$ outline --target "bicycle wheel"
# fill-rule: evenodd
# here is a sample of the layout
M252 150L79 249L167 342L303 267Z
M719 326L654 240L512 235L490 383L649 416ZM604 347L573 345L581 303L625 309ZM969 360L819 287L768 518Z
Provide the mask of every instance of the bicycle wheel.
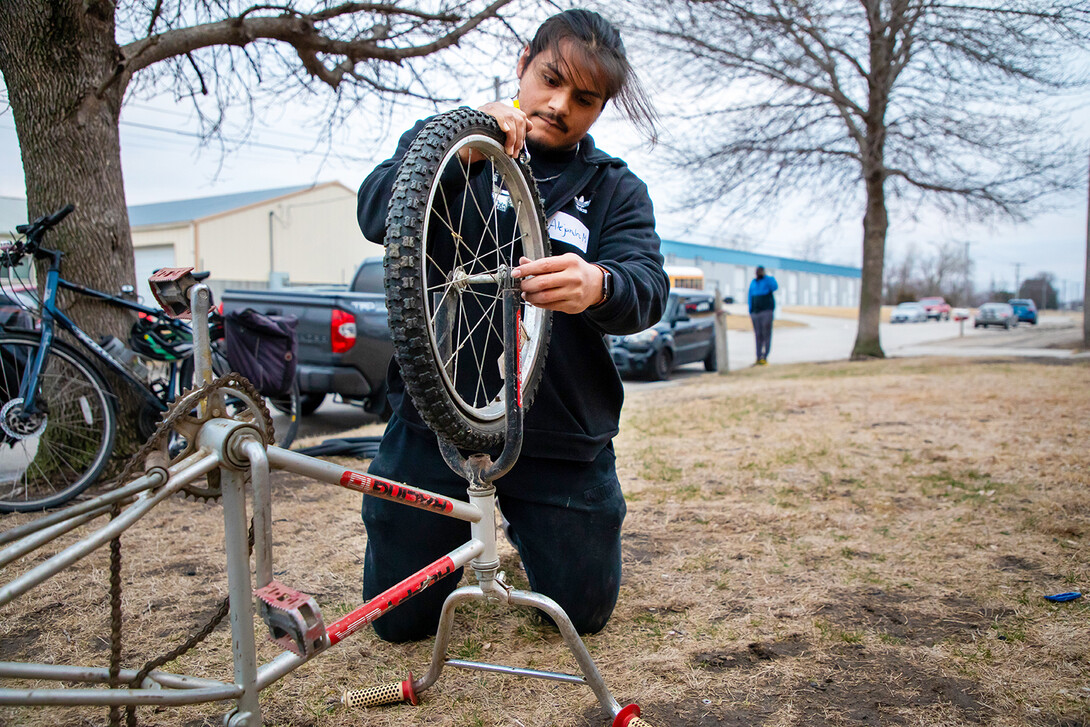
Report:
M20 382L42 344L36 334L0 333L0 499L0 511L34 511L61 505L75 496L97 479L112 453L117 424L114 394L97 370L80 354L68 345L54 339L44 362L35 393L35 412L28 415L19 396Z
M266 397L268 402L276 411L281 412L283 416L273 413L273 421L276 434L276 445L282 448L289 448L293 442L298 430L302 407L300 394L297 383L293 383L291 391L280 397ZM231 367L227 360L223 339L211 340L212 352L212 366L214 375L218 377L231 371ZM195 366L191 355L183 361L179 373L180 384L183 389L190 389L193 385ZM233 414L236 408L246 408L242 403L227 401L228 412Z
M535 260L550 254L541 202L527 165L506 155L504 137L493 117L477 111L461 109L436 117L419 133L402 163L390 203L387 221L385 292L395 353L406 388L425 422L438 435L463 448L488 449L503 441L506 408L502 364L507 353L517 355L523 408L529 408L544 366L551 325L551 312L521 303L516 351L504 351L501 281L504 271L517 265L521 255ZM457 153L466 148L478 152L485 159L466 168Z
M293 381L290 391L285 395L277 397L266 397L274 409L282 414L284 421L277 421L274 417L274 424L277 431L277 444L282 448L289 448L297 433L302 413L302 402L297 380Z

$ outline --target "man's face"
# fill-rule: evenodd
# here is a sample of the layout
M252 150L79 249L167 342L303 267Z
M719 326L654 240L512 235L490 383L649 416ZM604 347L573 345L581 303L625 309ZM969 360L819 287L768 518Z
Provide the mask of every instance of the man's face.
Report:
M566 53L571 41L564 40L560 44L562 58L558 58L552 49L545 49L527 63L528 48L519 60L517 70L519 81L519 107L532 119L533 128L528 135L528 139L541 146L557 149L567 149L573 147L583 138L600 115L606 100L592 69L578 64L578 54Z

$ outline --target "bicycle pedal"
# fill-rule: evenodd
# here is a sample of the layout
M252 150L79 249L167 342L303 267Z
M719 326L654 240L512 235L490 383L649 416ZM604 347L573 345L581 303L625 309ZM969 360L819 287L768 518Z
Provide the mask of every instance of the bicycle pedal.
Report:
M254 591L259 607L259 614L269 629L271 640L299 656L307 659L330 645L319 607L313 598L274 580L265 586Z

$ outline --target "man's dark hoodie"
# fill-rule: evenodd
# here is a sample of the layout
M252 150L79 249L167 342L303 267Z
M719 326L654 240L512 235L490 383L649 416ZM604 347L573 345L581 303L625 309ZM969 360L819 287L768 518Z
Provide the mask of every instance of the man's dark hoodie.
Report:
M644 183L630 171L625 163L596 149L589 134L573 152L551 152L529 146L535 178L546 180L557 170L560 176L541 185L546 219L550 221L551 254L575 253L610 270L613 278L613 294L607 302L576 315L554 312L551 341L541 383L525 420L523 452L526 456L586 461L592 461L618 432L623 393L622 383L610 356L604 334L622 335L646 329L658 321L665 307L669 286L654 225L653 207ZM394 156L379 165L362 184L358 197L358 222L367 239L383 242L389 199L402 159L427 120L421 121L402 136ZM415 429L428 431L406 392L395 360L388 375L390 402L398 416ZM481 186L477 198L489 197L491 180L480 174L470 182Z

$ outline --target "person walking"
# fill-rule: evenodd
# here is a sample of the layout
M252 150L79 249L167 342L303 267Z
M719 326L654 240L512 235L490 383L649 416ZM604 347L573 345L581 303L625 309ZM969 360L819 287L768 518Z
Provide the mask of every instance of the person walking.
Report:
M778 284L775 278L766 274L764 266L757 266L754 280L749 285L748 298L750 316L755 335L757 365L766 365L770 349L775 305L774 291L778 290Z
M521 557L531 588L553 599L564 609L580 633L596 633L606 625L618 598L621 566L620 532L626 509L617 474L612 440L618 431L624 389L606 343L606 336L639 332L658 322L667 303L669 286L647 187L622 160L602 152L588 133L609 101L654 137L654 113L631 68L617 29L599 14L575 8L546 19L517 61L518 103L492 102L481 107L506 132L506 153L516 157L525 144L549 224L552 255L533 261L523 258L514 272L527 303L553 311L550 350L533 406L526 413L522 454L509 472L494 483L510 539ZM370 599L469 539L469 524L366 496L361 510L368 536L364 563L363 596ZM441 455L436 435L427 428L407 392L395 360L386 379L393 413L368 472L425 488L448 498L467 499L466 481L448 468ZM383 639L399 643L435 634L443 602L458 584L460 573L444 578L374 622L375 632ZM401 162L426 120L404 133L393 157L379 165L360 186L357 213L361 230L369 240L384 240L388 203ZM492 184L482 175L469 178L469 184ZM468 230L465 237L487 234L487 229Z

